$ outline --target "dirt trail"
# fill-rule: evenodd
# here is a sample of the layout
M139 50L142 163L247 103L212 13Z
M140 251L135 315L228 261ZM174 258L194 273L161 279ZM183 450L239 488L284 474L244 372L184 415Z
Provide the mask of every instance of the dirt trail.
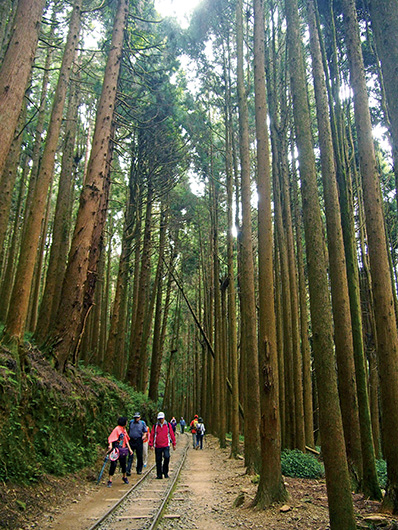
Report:
M245 473L244 461L229 459L229 449L220 449L217 440L211 436L206 436L203 450L189 449L186 462L181 474L174 499L169 506L166 512L180 517L162 522L160 530L196 529L215 530L234 528L277 530L327 530L329 526L325 480L284 479L290 497L284 506L277 505L266 510L258 511L251 506L257 487ZM10 488L0 484L0 528L19 530L85 530L107 511L116 498L120 498L128 489L122 483L120 474L115 474L113 488L106 488L106 474L100 486L95 486L94 475L91 471L88 478L81 475L60 479L52 477L34 488ZM353 495L359 528L370 529L364 518L377 511L378 503L364 500L361 495ZM395 522L390 518L385 518L383 530L396 530ZM238 508L233 505L238 496L242 503ZM148 467L155 461L151 452ZM173 473L173 452L169 473ZM134 472L131 477L132 482L138 479ZM21 511L22 504L27 507Z

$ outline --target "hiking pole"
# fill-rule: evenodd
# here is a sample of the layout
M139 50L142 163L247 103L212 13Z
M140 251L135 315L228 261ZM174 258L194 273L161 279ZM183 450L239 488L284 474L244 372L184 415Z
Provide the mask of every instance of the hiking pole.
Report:
M104 470L109 459L109 453L107 453L105 457L104 462L103 464L96 483L98 485L102 477Z

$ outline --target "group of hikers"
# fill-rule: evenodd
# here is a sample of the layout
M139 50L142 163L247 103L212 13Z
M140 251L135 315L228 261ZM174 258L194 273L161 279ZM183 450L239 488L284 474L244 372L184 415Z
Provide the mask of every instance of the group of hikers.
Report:
M156 422L150 430L145 421L141 419L141 414L137 411L129 422L127 417L120 417L117 425L108 437L108 451L110 462L109 477L107 486L111 488L118 461L123 475L122 480L125 484L129 484L128 476L130 476L135 452L136 456L136 471L138 476L142 474L143 468L147 466L148 456L148 448L155 451L155 456L157 479L169 478L170 447L176 449L176 434L177 422L174 417L167 423L164 412L158 412ZM190 424L190 428L193 438L193 449L202 449L205 430L203 419L196 414ZM180 420L180 433L184 434L186 423L182 416Z

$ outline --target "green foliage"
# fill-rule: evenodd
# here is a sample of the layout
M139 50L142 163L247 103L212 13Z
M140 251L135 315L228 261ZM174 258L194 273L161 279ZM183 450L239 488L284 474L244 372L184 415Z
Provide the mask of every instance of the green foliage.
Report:
M299 450L295 449L296 450L287 450L283 451L281 456L282 474L286 476L302 478L309 478L316 479L324 476L324 466L312 455L303 453Z
M77 471L95 462L99 452L105 452L108 435L116 425L119 416L131 417L137 409L149 420L153 420L156 412L155 405L123 383L113 378L105 377L98 368L80 366L72 370L65 376L55 371L38 351L28 352L25 370L21 377L16 371L16 365L8 354L0 352L0 481L30 484L43 474L52 474L60 476Z
M387 484L387 465L385 460L376 460L376 469L380 486L383 489L385 489Z

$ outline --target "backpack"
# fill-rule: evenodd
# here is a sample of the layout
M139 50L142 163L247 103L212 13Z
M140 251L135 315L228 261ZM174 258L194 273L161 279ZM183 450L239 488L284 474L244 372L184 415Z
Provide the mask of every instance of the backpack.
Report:
M205 428L203 423L197 423L196 428L197 434L203 435L205 431Z

